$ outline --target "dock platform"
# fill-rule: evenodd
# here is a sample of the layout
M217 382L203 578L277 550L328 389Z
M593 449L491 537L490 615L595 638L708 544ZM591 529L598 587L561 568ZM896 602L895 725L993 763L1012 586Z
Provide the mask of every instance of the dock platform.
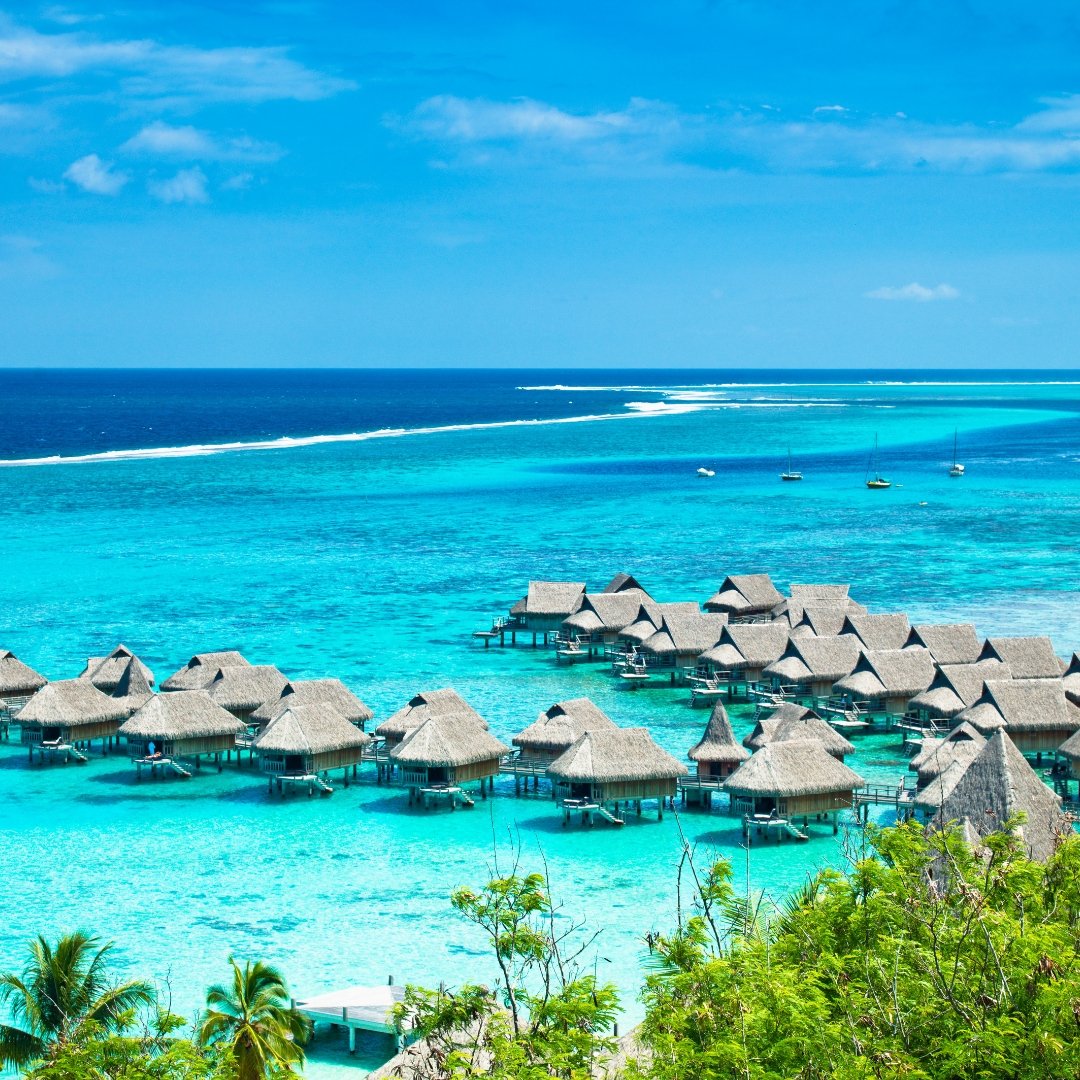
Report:
M393 985L392 980L387 986L365 987L360 986L332 992L294 1002L294 1007L314 1023L323 1022L346 1027L349 1033L349 1053L355 1053L355 1033L357 1029L381 1033L394 1037L399 1052L403 1047L405 1040L394 1024L393 1009L405 1000L405 988Z

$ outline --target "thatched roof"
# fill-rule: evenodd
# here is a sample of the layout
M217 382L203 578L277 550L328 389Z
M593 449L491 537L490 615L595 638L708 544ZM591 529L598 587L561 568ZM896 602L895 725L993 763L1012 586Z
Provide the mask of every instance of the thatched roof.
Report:
M749 758L750 753L736 742L732 726L722 703L717 702L714 706L701 740L687 752L691 760L702 762L719 763L741 762Z
M580 605L586 589L586 583L566 582L529 581L526 610L528 614L543 616L560 616L564 618L576 611Z
M1039 678L1060 679L1062 675L1061 663L1055 653L1049 636L1014 638L987 638L980 655L979 659L997 659L1008 665L1015 679L1032 679Z
M775 713L769 716L762 717L756 722L752 731L743 738L742 745L752 751L757 751L772 741L776 731L782 721L782 710L797 710L801 713L811 711L803 707L788 703L784 705Z
M181 739L236 734L246 731L246 725L213 701L204 689L152 695L119 729L121 736L145 739Z
M642 648L658 655L672 654L681 655L699 655L717 644L721 637L727 621L727 614L703 613L699 612L682 614L669 613L664 615L663 624L654 634L643 643Z
M255 752L293 755L326 753L353 747L362 747L371 741L371 737L351 724L328 703L321 703L292 706L270 723L254 742Z
M942 774L951 764L959 762L964 768L979 754L987 739L970 725L965 723L952 730L946 739L933 740L933 745L925 746L911 760L909 768L918 773L918 786L923 787ZM934 795L938 805L947 792L942 787Z
M859 640L853 636L836 636L832 637L819 637L791 638L782 656L764 669L763 674L769 677L776 677L787 683L834 682L848 674L854 669L859 659L860 649Z
M844 756L855 752L855 746L814 712L805 708L800 716L793 709L781 717L766 744L770 743L811 739L819 741L830 754Z
M253 710L265 702L279 697L288 680L277 668L271 665L248 665L221 668L206 688L212 699L228 711L240 711Z
M225 651L199 654L193 655L186 665L168 677L161 685L162 691L205 689L213 679L219 669L225 667L248 666L249 662L237 651Z
M524 750L564 750L574 743L586 729L599 730L617 727L590 699L586 697L557 703L539 715L538 719L513 738L512 743Z
M968 722L984 733L1004 727L1010 733L1030 733L1060 730L1076 731L1080 725L1078 714L1069 709L1061 680L1035 679L986 680L983 692L976 703L958 714L957 719Z
M1080 729L1072 735L1058 748L1058 752L1071 760L1080 760ZM1069 703L1073 710L1077 708L1070 700Z
M975 628L973 624L946 624L944 625L916 625L911 627L905 647L921 646L929 650L937 664L942 665L972 664L978 660L981 648Z
M1006 679L1011 677L1010 669L998 660L984 661L973 664L944 665L938 668L933 680L928 688L909 700L909 708L926 710L930 714L939 718L951 718L978 700L982 693L986 678Z
M283 688L278 698L269 700L260 705L251 715L250 722L265 725L293 705L327 702L344 718L355 725L362 725L373 718L373 712L337 678L305 680L290 680Z
M649 599L645 593L638 589L626 589L618 592L584 595L581 605L574 613L563 620L563 626L569 630L584 633L604 630L617 632L632 624L637 618L643 602Z
M877 650L886 649L901 649L907 641L910 629L906 614L848 614L839 632L840 635L856 637L865 648Z
M81 678L51 682L34 694L20 712L18 718L21 724L39 724L43 726L62 726L126 719L129 714L123 702L112 698L97 688L90 680Z
M736 617L767 613L780 603L784 598L774 586L768 574L753 574L728 576L722 584L719 591L704 604L705 610L723 613Z
M0 649L0 695L29 694L43 687L49 681L28 666L17 659L11 651Z
M850 586L846 584L798 584L792 583L789 589L791 598L806 601L847 599Z
M689 774L687 767L658 746L645 728L616 728L594 731L586 731L558 758L548 766L548 777L562 781L608 783L675 778Z
M984 837L1001 830L1006 820L1022 811L1027 818L1020 831L1030 857L1043 862L1054 852L1059 836L1072 831L1060 808L1060 798L1044 784L1004 732L998 732L988 741L941 804L934 823L939 827L951 822L969 821L979 835Z
M942 804L952 793L968 768L981 751L982 746L976 747L968 744L968 749L947 757L942 763L941 770L929 777L925 785L917 790L913 799L913 804L916 809L930 813L938 813Z
M790 604L789 621L792 628L792 636L816 636L823 637L836 636L843 626L846 616L850 614L866 614L866 609L849 599L840 598L810 601L803 603L792 600Z
M90 681L99 689L111 693L117 686L130 658L135 655L122 643L106 657L88 657L87 666L79 677ZM149 685L154 685L154 674L141 660L137 660Z
M1074 652L1063 676L1063 684L1067 698L1076 704L1080 704L1080 654Z
M511 616L521 616L526 615L528 603L528 598L526 595L510 607L509 612Z
M613 594L629 590L636 590L644 593L647 598L649 595L633 576L623 573L619 573L610 581L603 591L604 594Z
M892 697L909 698L928 688L934 679L935 672L934 663L929 650L920 646L911 646L902 649L864 650L852 672L834 683L834 693L850 694L857 699L874 699Z
M754 624L732 624L724 627L718 644L699 656L700 662L707 662L722 670L732 670L747 667L764 667L782 655L788 640L788 629L781 620L768 623Z
M852 790L864 786L863 778L827 752L821 742L814 738L770 743L755 753L724 782L724 790L731 794L747 797L789 797Z
M391 750L390 755L398 764L434 767L459 767L504 756L510 748L490 734L471 712L430 717L408 734L403 741Z
M952 729L945 738L935 737L922 739L920 749L910 758L908 766L909 770L918 772L947 745L951 747L955 744L974 741L980 747L985 741L985 737L969 724L962 723Z
M471 714L483 729L487 729L487 722L451 687L418 693L403 707L376 728L375 735L400 739L433 716Z
M128 660L118 684L112 694L113 698L122 702L130 715L140 708L150 697L154 696L137 659L133 657Z

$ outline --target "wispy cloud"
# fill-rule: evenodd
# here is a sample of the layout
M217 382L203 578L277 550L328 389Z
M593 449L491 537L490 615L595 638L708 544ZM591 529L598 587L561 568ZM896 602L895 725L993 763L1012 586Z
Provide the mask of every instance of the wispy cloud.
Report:
M285 152L276 144L256 141L247 136L220 138L190 126L175 127L159 120L147 125L121 146L120 151L184 159L223 160L237 160L269 162L278 160Z
M230 177L220 184L223 190L246 190L251 184L254 179L253 173L245 172Z
M37 239L20 235L0 235L0 278L44 278L53 277L59 272L59 268L41 252L42 243Z
M956 288L948 284L944 283L932 288L927 287L915 282L901 287L884 286L864 294L866 298L881 300L893 300L923 302L927 302L939 300L953 300L959 298L961 294Z
M105 162L96 154L89 154L73 162L63 174L64 178L75 184L83 190L90 193L113 196L117 195L130 178L125 172L114 171L112 162Z
M198 166L190 169L180 170L173 178L163 181L151 181L148 186L151 195L166 203L206 203L209 199L206 188L208 179Z
M315 70L291 58L283 47L225 47L204 49L191 46L165 45L152 40L103 40L81 32L45 34L4 21L0 23L0 82L38 77L53 78L83 74L119 76L122 91L129 98L163 102L183 100L259 102L284 99L313 101L356 87L354 82Z
M412 133L435 139L467 142L521 139L540 139L575 142L603 139L615 134L628 132L633 123L629 111L575 115L548 104L524 98L503 102L476 99L470 100L442 94L422 102L403 126Z

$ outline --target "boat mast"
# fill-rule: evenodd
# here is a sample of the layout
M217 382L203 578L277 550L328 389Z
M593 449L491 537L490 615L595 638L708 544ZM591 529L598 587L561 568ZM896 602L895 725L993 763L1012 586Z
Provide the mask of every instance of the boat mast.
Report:
M956 469L957 459L957 433L958 429L954 428L954 455L953 468Z

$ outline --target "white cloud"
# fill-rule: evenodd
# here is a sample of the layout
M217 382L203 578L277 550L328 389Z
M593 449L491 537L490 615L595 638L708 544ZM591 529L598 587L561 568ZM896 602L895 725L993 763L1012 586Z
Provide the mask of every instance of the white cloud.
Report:
M74 25L91 21L98 21L103 17L99 14L87 15L73 12L62 6L54 5L44 9L41 14L45 19L64 25Z
M29 237L17 235L0 236L0 278L26 278L37 279L53 277L59 272L59 268L39 250L42 246L39 240Z
M159 120L146 126L121 146L121 151L185 159L276 161L285 153L277 144L259 142L245 136L222 139L191 126L175 127Z
M225 180L221 185L222 190L246 190L250 185L254 178L252 173L247 172L235 175Z
M44 179L39 179L32 177L28 177L28 183L33 189L42 193L53 194L62 192L67 189L65 183Z
M207 178L198 166L190 169L180 170L173 178L163 181L150 181L149 186L150 194L166 203L184 202L191 203L204 203L209 200L206 189Z
M952 300L960 297L960 292L951 285L943 283L931 289L916 282L901 287L882 287L864 294L866 298L882 300L904 300L920 302L926 302L938 300Z
M82 73L121 75L121 87L128 97L165 101L184 99L254 102L283 99L313 101L356 87L354 82L316 71L289 57L287 49L280 47L228 47L204 49L188 46L164 45L152 40L100 40L81 32L45 34L4 21L0 23L0 82L33 77L67 77Z
M112 196L117 195L130 178L126 173L113 171L113 163L102 161L97 154L89 154L72 163L62 175L86 192Z
M825 113L830 112L843 113L848 111L846 107L839 105L831 105L827 106L818 106L813 111L814 114Z

